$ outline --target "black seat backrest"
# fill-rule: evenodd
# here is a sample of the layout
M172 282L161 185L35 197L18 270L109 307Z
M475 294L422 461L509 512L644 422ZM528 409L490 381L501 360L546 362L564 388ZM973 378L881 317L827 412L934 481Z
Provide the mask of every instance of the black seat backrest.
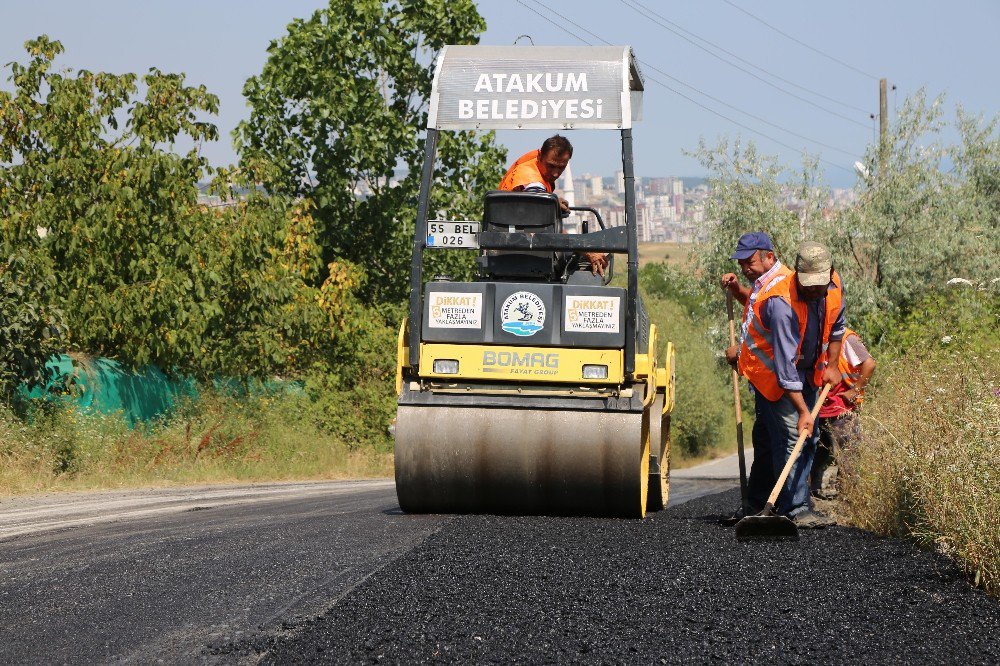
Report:
M513 230L531 233L560 233L562 221L558 198L555 194L530 192L492 191L485 195L484 218L484 231L495 231L500 232Z
M530 192L492 191L485 195L483 225L484 232L562 233L562 219L558 198L555 194ZM554 252L531 252L487 251L482 264L486 276L503 279L517 279L528 278L554 280L558 278L561 271L561 265L558 254Z

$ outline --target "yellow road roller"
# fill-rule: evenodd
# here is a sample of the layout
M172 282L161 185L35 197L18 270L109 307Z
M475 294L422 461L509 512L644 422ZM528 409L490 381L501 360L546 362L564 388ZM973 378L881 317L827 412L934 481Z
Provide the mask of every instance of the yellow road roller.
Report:
M546 47L446 46L438 57L433 81L413 249L409 312L399 331L397 375L398 408L395 429L395 481L400 508L409 513L495 513L641 517L666 505L668 495L669 419L674 400L674 354L670 344L659 358L656 328L649 321L637 288L638 257L632 124L639 116L644 81L630 47ZM616 130L620 132L625 204L625 225L607 227L596 209L574 208L585 220L577 233L566 233L557 195L547 193L495 191L485 195L482 220L431 219L429 205L439 131L492 129ZM477 278L468 282L424 274L425 252L463 251L476 253ZM597 251L627 256L627 287L611 286L611 275L595 276L581 253Z

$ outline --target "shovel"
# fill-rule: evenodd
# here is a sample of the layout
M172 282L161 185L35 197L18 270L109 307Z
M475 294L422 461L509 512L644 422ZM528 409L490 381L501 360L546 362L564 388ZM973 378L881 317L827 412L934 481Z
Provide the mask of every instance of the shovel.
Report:
M752 539L798 539L798 529L792 520L787 517L775 514L775 504L782 488L803 446L805 440L808 436L807 431L803 430L799 434L797 441L773 489L763 510L758 514L744 517L737 523L735 528L737 539L741 540ZM815 419L833 385L826 384L816 401L811 413L815 429Z

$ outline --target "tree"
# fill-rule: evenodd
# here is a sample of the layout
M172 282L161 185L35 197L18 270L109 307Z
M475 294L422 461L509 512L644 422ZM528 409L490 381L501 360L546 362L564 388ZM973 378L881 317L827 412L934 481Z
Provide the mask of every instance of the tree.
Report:
M45 272L30 283L47 287L48 300L64 312L68 332L62 349L116 358L138 367L151 362L166 370L198 376L264 376L298 367L329 344L329 324L312 283L323 280L309 246L315 244L307 203L262 193L247 185L245 172L225 170L216 188L227 194L229 205L211 208L198 204L198 181L210 172L196 145L217 136L216 127L202 118L217 111L217 99L204 88L185 85L183 76L153 69L140 79L133 74L52 71L54 58L63 51L61 44L44 36L26 43L30 61L10 64L14 93L0 92L0 246L14 256L35 257L15 264ZM185 136L196 146L181 155L171 151ZM232 195L238 186L246 192L237 202Z
M41 382L45 375L45 363L60 347L64 331L62 312L52 304L51 293L55 285L54 276L43 254L35 248L23 247L14 249L4 242L0 242L0 306L0 405L10 404L18 385L24 382Z
M445 44L474 44L485 25L471 0L331 0L329 6L290 24L285 36L270 44L268 60L261 74L250 78L243 89L252 114L234 133L244 167L259 171L263 186L270 192L290 196L308 196L315 200L324 263L343 259L365 268L369 279L363 293L368 303L401 300L408 291L408 268L423 152L422 130L426 123L435 56ZM495 187L501 176L507 153L494 145L494 134L442 133L431 210L459 219L479 216L483 193ZM471 265L464 253L438 253L431 258L432 271L467 273ZM404 172L397 185L389 184L401 168Z
M950 278L959 277L981 282L997 276L994 258L1000 249L997 216L997 191L1000 142L995 136L997 120L984 124L959 112L960 145L947 146L940 137L946 124L943 118L943 96L929 101L923 90L906 100L889 132L887 158L877 174L858 185L859 203L834 215L819 231L822 240L830 246L847 283L853 322L868 329L871 339L877 338L930 292L943 288ZM868 159L874 158L875 147L870 147Z
M708 147L703 140L693 154L709 172L710 197L707 202L706 217L714 222L707 228L707 240L699 245L695 254L699 271L705 277L707 290L716 292L719 276L736 270L735 262L730 259L737 240L742 234L752 231L763 231L769 234L774 244L777 258L787 264L794 262L798 243L810 234L810 221L807 215L799 216L783 204L783 189L779 179L784 169L774 157L760 154L752 141L743 146L738 141L733 144L723 138L715 147ZM799 192L810 192L816 188L815 162L806 158L802 170Z

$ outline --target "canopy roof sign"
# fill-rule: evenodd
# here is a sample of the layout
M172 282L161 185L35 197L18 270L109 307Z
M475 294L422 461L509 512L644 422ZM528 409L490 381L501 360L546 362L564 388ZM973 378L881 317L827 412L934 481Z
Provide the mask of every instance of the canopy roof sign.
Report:
M641 118L643 79L630 46L587 47L527 46L445 46L439 55L433 80L427 128L454 130L491 129L625 129Z

